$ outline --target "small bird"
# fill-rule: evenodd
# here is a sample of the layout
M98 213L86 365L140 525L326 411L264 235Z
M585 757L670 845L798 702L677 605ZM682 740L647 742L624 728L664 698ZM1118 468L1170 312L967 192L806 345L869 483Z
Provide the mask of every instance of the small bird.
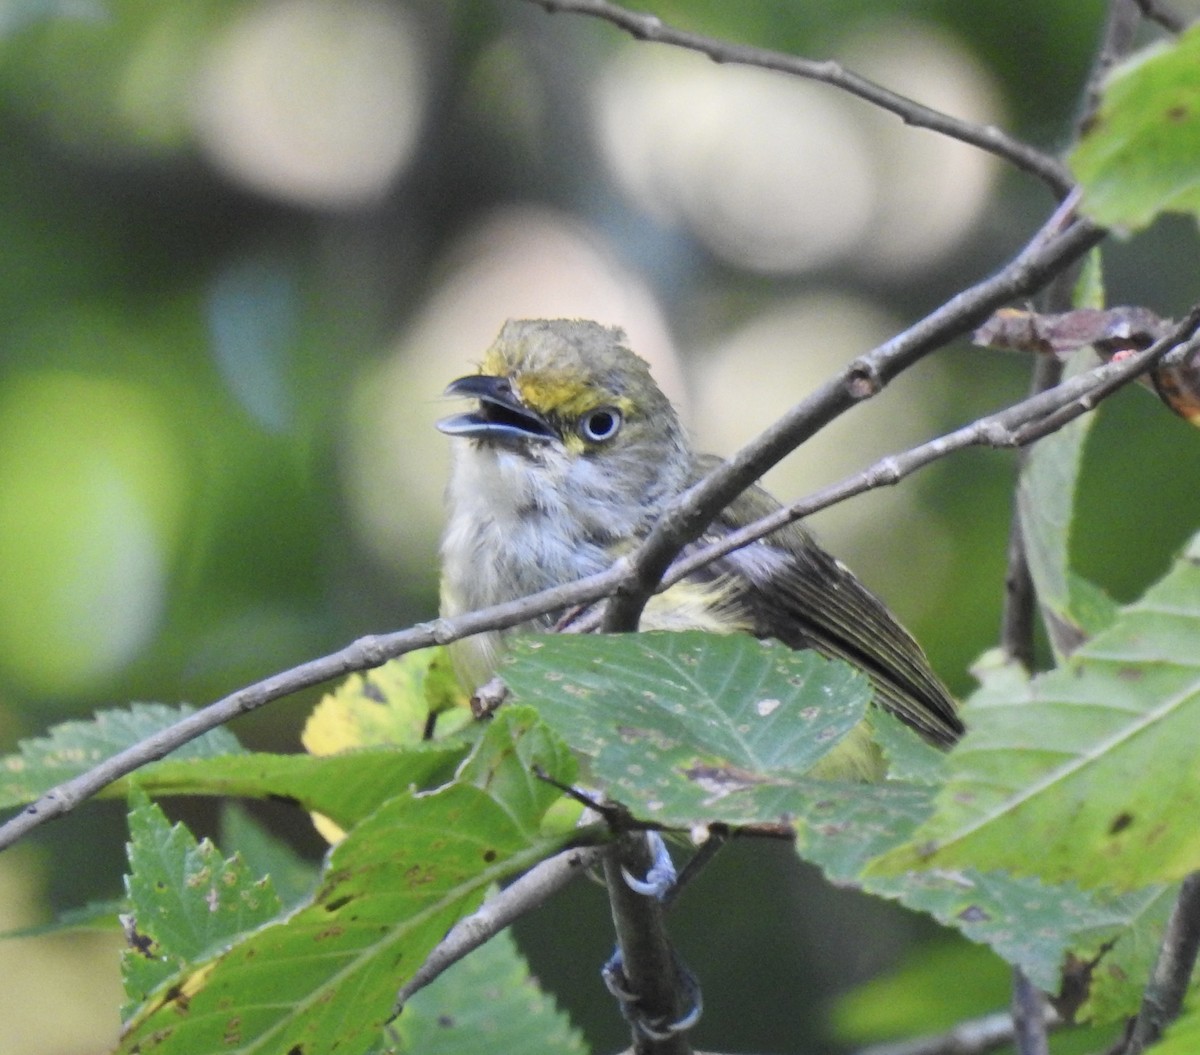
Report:
M604 570L644 539L666 507L720 461L694 452L674 408L653 380L648 364L628 348L624 332L585 320L509 320L484 356L479 372L452 381L445 395L475 400L473 410L439 420L437 428L455 439L453 466L446 494L448 517L442 541L441 614L452 616L518 598ZM923 650L885 605L796 523L722 557L654 597L643 614L641 629L741 631L843 659L864 671L873 683L876 701L935 745L950 746L963 732L955 702L931 668ZM477 635L452 645L452 658L463 685L472 690L491 678L508 633L551 629L564 613L552 613L520 627ZM778 503L763 489L752 486L727 507L694 545L702 545L778 509ZM841 761L821 776L877 776L878 757L865 730L858 743L833 753Z

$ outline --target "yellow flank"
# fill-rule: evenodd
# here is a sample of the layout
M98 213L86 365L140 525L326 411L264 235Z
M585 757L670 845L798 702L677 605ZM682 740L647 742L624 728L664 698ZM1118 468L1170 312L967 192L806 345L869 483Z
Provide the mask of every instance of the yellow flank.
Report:
M886 774L886 765L882 753L874 739L869 714L843 738L841 742L817 762L805 775L821 779L876 782L883 780Z
M715 633L751 632L752 627L748 619L741 615L733 599L733 585L726 580L716 580L708 583L682 581L650 599L645 608L639 629L676 631L697 630Z

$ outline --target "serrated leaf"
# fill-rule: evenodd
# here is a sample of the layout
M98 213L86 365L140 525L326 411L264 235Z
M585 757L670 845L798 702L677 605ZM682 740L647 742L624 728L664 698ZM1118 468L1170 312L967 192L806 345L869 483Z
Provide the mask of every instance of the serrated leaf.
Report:
M873 865L878 872L967 866L1124 889L1177 879L1200 866L1200 831L1191 821L1200 807L1200 584L1200 536L1186 555L1142 600L1124 609L1116 623L1076 652L1066 666L1033 679L1029 701L992 700L988 706L967 705L967 736L949 755L951 775L934 815L917 831L911 843Z
M148 792L157 795L223 795L253 798L281 798L291 800L303 808L326 815L342 826L352 825L373 811L381 802L410 787L422 789L447 781L467 750L462 745L433 743L406 748L376 747L327 756L252 753L195 761L163 762L139 772L136 782Z
M663 823L684 826L719 821L738 823L779 821L807 802L813 785L804 775L862 721L871 691L865 676L846 664L743 635L655 632L615 636L559 635L518 640L502 676L516 700L534 704L547 723L590 761L591 777L604 784L609 794L643 815Z
M208 840L199 841L181 824L170 825L160 809L143 795L136 793L130 815L129 871L126 888L135 931L153 943L152 957L136 948L126 951L126 988L132 1000L141 1001L149 990L187 964L229 943L234 937L275 917L282 907L269 880L252 874L237 857L226 860Z
M568 836L530 835L540 820L496 795L517 782L503 775L485 788L458 781L428 793L406 792L386 801L330 851L318 891L310 904L248 935L225 953L195 965L161 985L128 1026L118 1051L172 1055L217 1055L234 1049L242 1055L269 1055L294 1050L310 1055L355 1055L370 1047L390 1014L396 992L456 920L477 907L489 885L532 864L561 847ZM496 768L526 767L519 746L524 736L543 737L535 713L515 706L500 713L484 733L485 750L505 755ZM533 759L560 782L574 779L574 768L562 765L561 746Z
M222 850L228 855L237 854L253 874L269 877L284 908L290 908L311 896L317 880L319 870L316 864L303 858L287 843L274 835L252 818L246 810L233 802L222 803L220 829Z
M1070 158L1071 168L1084 189L1082 211L1103 225L1139 229L1165 211L1200 213L1200 85L1195 72L1200 61L1200 26L1193 26L1173 39L1150 47L1113 69L1103 89L1100 107Z
M558 789L537 774L541 771L576 774L577 764L567 745L543 722L529 724L513 722L503 723L482 740L456 773L458 782L479 787L508 809L514 824L541 823L550 809L563 795ZM533 835L535 830L531 829L524 834Z
M366 746L421 744L426 738L431 714L442 715L436 726L442 736L470 719L467 697L455 681L444 647L412 652L366 672L353 674L319 702L307 720L301 739L307 751L315 755L325 755Z
M493 1055L498 1052L520 1052L524 1055L583 1055L588 1049L582 1037L532 976L509 931L504 931L455 965L408 1001L393 1028L402 1040L402 1050L429 1055Z
M104 760L194 713L194 708L135 702L127 709L102 711L89 721L73 720L54 726L46 736L20 741L17 752L0 760L0 808L30 802L59 783L85 772ZM229 730L217 728L187 743L169 755L169 759L204 758L235 754L244 750ZM110 797L126 794L128 784L110 785L101 793Z
M896 877L867 877L862 888L880 896L893 897L909 908L926 913L946 926L952 926L973 941L988 945L1006 961L1020 967L1036 986L1051 993L1058 990L1066 956L1073 950L1076 931L1114 925L1118 920L1112 909L1090 893L1071 885L1048 885L1035 878L966 869L958 871L915 872Z
M978 943L988 945L1008 962L1020 966L1039 987L1052 992L1058 988L1061 968L1077 931L1115 925L1122 918L1092 895L1073 886L1050 886L1034 878L1021 878L966 869L911 872L893 876L862 875L871 859L905 842L933 808L934 789L889 781L873 785L838 783L813 781L812 799L795 817L798 854L819 866L834 883L854 886L927 914Z
M1152 887L1106 898L1105 903L1113 918L1113 922L1094 928L1083 928L1072 938L1071 953L1076 964L1087 965L1085 998L1076 1014L1077 1020L1104 1023L1120 1022L1136 1013L1161 943L1165 924L1179 892L1179 884Z

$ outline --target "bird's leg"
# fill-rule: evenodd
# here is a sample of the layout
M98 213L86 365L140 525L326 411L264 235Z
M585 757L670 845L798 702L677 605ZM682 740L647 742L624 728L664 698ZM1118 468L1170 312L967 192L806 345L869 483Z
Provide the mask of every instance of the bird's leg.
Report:
M621 835L605 857L604 869L617 937L617 950L602 970L602 977L634 1031L634 1049L668 1053L691 1051L681 1035L697 1023L702 1007L698 982L672 948L665 929L663 900L675 883L675 869L658 833L627 832Z
M646 835L646 844L651 856L651 863L643 879L638 879L622 863L621 872L628 887L637 893L648 897L652 897L665 904L677 884L678 874L665 842L658 832L648 831Z

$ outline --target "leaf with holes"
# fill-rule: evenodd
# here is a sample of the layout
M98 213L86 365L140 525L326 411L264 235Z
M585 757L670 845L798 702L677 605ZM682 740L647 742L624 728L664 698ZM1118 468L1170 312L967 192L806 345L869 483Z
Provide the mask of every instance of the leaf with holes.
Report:
M0 759L0 807L23 804L33 800L59 783L77 776L110 757L194 713L191 707L144 703L136 703L127 708L101 711L90 720L72 720L54 726L46 736L20 741L17 753ZM178 748L168 756L170 760L195 759L237 754L244 751L237 739L226 729L216 728ZM110 797L126 795L128 782L107 786L100 794Z
M536 705L539 713L568 743L590 760L591 778L602 782L609 794L650 819L681 826L720 821L741 823L785 821L808 801L815 783L804 776L862 721L872 691L866 677L847 664L744 635L650 632L615 636L555 635L522 639L514 643L514 658L502 675L515 700Z
M150 990L187 964L230 943L236 936L275 917L282 907L270 880L253 874L236 856L227 860L208 840L200 842L181 824L170 824L160 810L139 791L134 794L130 815L129 875L125 878L130 912L125 927L134 937L123 961L126 992L135 1003L145 999Z
M898 872L918 868L974 867L1123 890L1176 879L1200 867L1200 829L1192 822L1200 808L1200 578L1200 539L1198 535L1174 569L1138 602L1124 609L1114 624L1079 649L1064 666L1032 680L1026 699L991 697L966 709L967 736L949 755L950 776L933 816L917 830L911 842L874 863L875 872Z
M506 708L489 726L478 749L487 762L466 768L470 776L428 793L403 792L385 802L329 852L319 886L311 901L284 918L256 929L219 954L193 963L159 985L127 1025L118 1051L127 1055L213 1055L234 1050L244 1055L268 1055L295 1050L310 1055L356 1055L372 1046L390 1015L397 988L409 979L453 923L479 905L488 887L504 877L523 870L560 848L576 831L552 836L541 833L540 821L552 799L529 769L535 765L562 783L576 776L568 755L528 708Z

